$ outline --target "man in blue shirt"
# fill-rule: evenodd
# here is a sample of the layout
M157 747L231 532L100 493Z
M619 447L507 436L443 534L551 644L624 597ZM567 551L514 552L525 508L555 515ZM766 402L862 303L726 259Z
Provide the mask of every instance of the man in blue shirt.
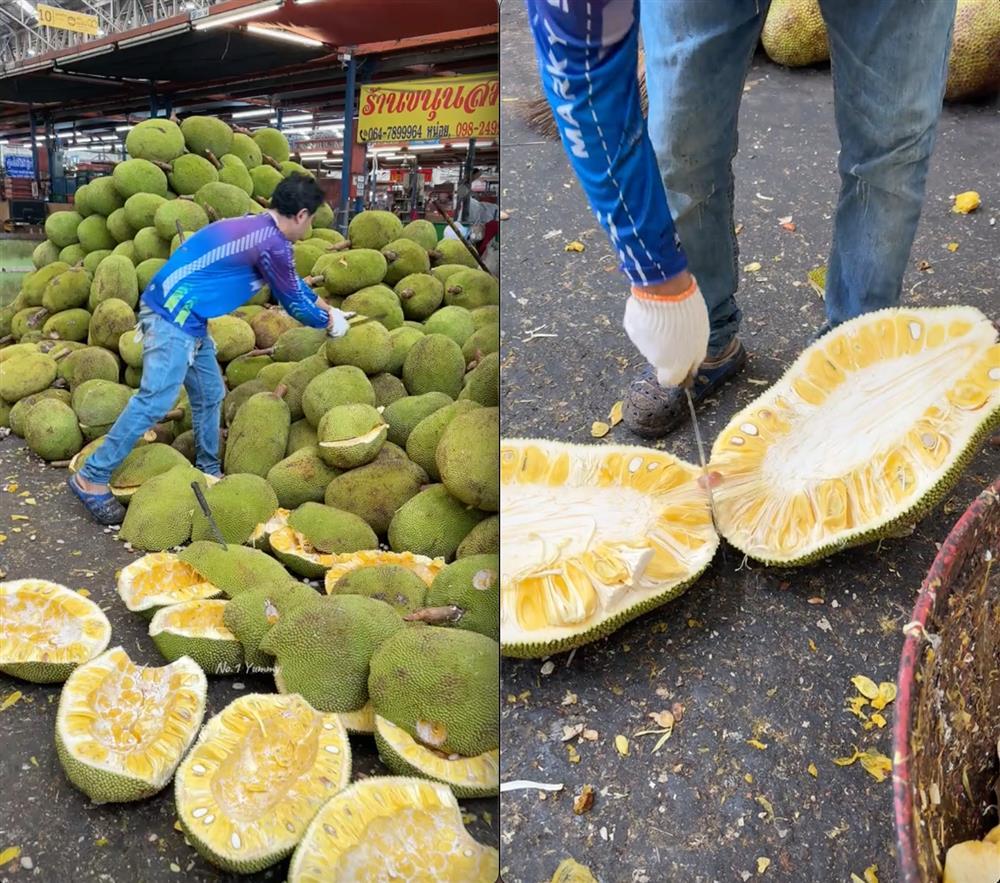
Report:
M734 297L738 280L737 245L734 233L732 160L736 153L738 112L743 86L770 3L766 0L526 0L542 81L571 164L597 217L608 234L630 284L623 325L630 338L650 364L633 381L624 400L623 421L637 434L657 438L688 415L682 384L691 383L695 400L702 400L744 367L747 354L737 335L742 315ZM945 86L956 0L818 0L830 40L841 184L826 282L827 329L863 313L896 305L922 205L926 175ZM648 130L642 115L636 76L640 8L649 104Z
M68 480L69 485L94 519L103 524L120 524L125 511L109 491L109 477L143 435L171 409L183 385L187 390L192 413L197 467L207 474L219 476L220 410L226 392L213 341L207 330L207 319L231 313L267 283L275 300L294 318L305 325L328 329L332 337L342 336L348 329L347 315L321 301L295 272L292 243L301 239L325 196L312 177L294 174L277 184L266 212L218 221L189 236L148 284L141 298L137 332L143 340L143 367L140 387L83 468Z

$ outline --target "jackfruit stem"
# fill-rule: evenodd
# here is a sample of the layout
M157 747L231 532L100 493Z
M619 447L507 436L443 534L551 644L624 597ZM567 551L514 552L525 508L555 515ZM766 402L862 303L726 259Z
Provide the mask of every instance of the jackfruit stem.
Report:
M207 149L206 148L205 153L206 158L214 165L216 169L222 169L222 163L215 155L211 150Z
M257 196L253 199L264 208L270 208L270 201L268 198L261 196Z
M209 206L205 206L205 210L211 221L217 221L221 219L221 217L218 213L212 206L208 205Z
M158 161L154 160L152 163L165 173L171 173L173 169L171 164L162 161Z
M171 420L177 420L182 419L185 415L185 411L181 408L169 410L163 417L161 422L165 422Z
M434 625L445 623L458 622L466 612L463 608L453 605L437 607L423 608L403 616L404 620L410 622L422 622Z
M398 252L390 251L383 251L382 253L386 260L391 263L397 260L399 256Z
M249 357L257 356L272 355L274 351L274 346L269 347L261 348L252 350L246 354Z
M68 349L64 349L51 356L55 361L59 361L69 355L72 350Z
M13 335L6 335L0 339L0 346L6 345L10 343L13 343L15 339Z
M283 398L288 391L288 387L286 384L280 383L275 389L272 394L277 398Z
M351 248L351 241L346 239L337 243L331 243L327 246L327 250L335 252Z
M36 327L44 321L44 319L48 317L49 312L43 308L32 315L27 321L27 325L32 328Z
M281 172L281 166L277 161L267 154L263 154L262 157L263 162L271 166L277 170Z

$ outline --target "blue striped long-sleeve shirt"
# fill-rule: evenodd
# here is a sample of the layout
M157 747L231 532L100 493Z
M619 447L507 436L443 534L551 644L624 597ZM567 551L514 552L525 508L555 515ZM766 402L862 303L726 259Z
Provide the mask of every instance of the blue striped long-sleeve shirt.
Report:
M143 293L142 300L154 311L197 338L207 334L206 320L229 313L243 304L265 284L269 284L273 297L296 320L313 327L325 327L328 321L328 313L316 304L316 296L295 272L292 244L281 232L269 213L264 213L222 220L191 234L153 278Z
M527 0L529 20L535 43L543 87L554 114L567 154L600 224L604 227L621 261L621 267L635 287L658 284L686 269L687 261L677 239L655 157L642 114L636 71L638 46L638 0Z

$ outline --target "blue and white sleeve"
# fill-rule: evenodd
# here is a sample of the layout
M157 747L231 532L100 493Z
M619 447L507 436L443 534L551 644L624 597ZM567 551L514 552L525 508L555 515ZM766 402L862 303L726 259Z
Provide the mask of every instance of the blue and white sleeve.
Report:
M286 241L275 248L262 250L258 259L258 268L270 286L272 293L283 308L295 319L305 325L319 328L326 327L330 315L316 304L316 296L295 271L291 245Z
M535 43L542 82L569 159L595 213L620 258L621 268L634 286L649 286L662 282L686 269L688 263L678 241L642 112L636 71L638 46L638 0L527 0L529 20Z

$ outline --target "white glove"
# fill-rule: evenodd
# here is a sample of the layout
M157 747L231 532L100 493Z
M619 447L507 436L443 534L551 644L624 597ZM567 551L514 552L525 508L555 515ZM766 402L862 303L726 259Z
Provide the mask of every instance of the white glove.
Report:
M706 305L696 281L692 280L691 286L684 293L674 296L655 295L655 286L650 289L633 288L625 308L624 327L630 339L640 352L655 369L660 386L681 386L706 358L710 324Z
M329 337L338 338L344 336L349 331L350 327L348 319L354 313L346 313L340 309L331 307L328 311L329 313L329 321L327 327Z

